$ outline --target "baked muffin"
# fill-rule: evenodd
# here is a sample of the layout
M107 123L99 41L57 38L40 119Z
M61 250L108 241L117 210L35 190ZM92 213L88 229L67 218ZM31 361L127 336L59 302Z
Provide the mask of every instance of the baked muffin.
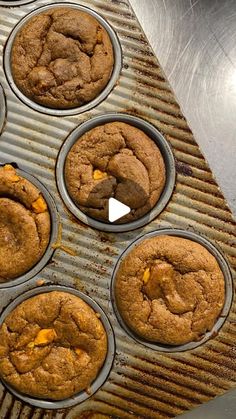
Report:
M51 226L50 216L46 202L37 187L26 179L17 174L16 170L10 165L6 165L0 168L0 282L4 282L20 276L30 270L42 257L49 243Z
M96 219L108 222L108 206L109 198L113 197L131 208L131 212L117 221L122 223L135 220L147 213L155 206L163 190L165 183L165 165L161 154L155 142L148 137L143 131L131 125L121 122L111 122L93 128L76 141L67 155L65 166L65 180L67 189L75 204L86 214Z
M26 300L17 306L6 318L0 329L0 376L18 391L39 398L57 400L68 398L83 390L87 389L98 374L104 362L107 351L107 337L103 326L93 309L80 298L70 293L57 291L40 294Z
M85 12L69 7L52 8L33 17L20 29L14 40L11 55L11 67L14 80L21 92L33 101L50 108L65 109L80 106L92 100L99 95L109 81L113 68L114 61L113 48L108 33L93 16Z
M194 341L200 340L206 332L211 330L222 310L225 298L225 286L223 274L214 256L203 246L193 241L177 237L163 235L144 240L130 251L120 265L115 281L115 296L118 309L124 321L136 334L145 339L153 342L171 345L179 345Z

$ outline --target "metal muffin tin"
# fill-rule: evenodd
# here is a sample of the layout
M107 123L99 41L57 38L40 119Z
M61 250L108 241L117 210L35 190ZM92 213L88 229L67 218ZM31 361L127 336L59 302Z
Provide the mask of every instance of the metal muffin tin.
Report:
M79 418L82 411L93 411L113 417L131 419L138 417L148 419L164 419L176 416L218 395L235 386L235 336L236 304L235 293L231 308L218 334L196 348L178 352L158 351L138 343L119 325L110 297L111 277L119 255L140 235L159 229L174 228L195 232L207 238L222 251L230 266L235 280L236 256L236 224L184 117L160 67L150 48L128 1L98 0L79 0L82 6L88 6L105 19L114 29L122 48L123 64L118 83L108 96L94 108L85 113L61 117L61 113L48 115L26 104L9 86L4 69L4 46L19 23L33 11L37 13L40 7L48 6L48 0L38 0L20 7L0 7L1 22L0 29L0 82L4 89L7 101L7 122L0 138L0 159L2 163L14 162L36 176L52 194L59 212L62 229L61 248L57 249L50 260L37 275L18 285L0 289L0 312L12 301L30 289L34 289L44 279L46 284L69 286L89 296L100 305L111 321L116 341L116 353L111 372L105 383L91 398L67 410L51 412L42 408L34 408L13 395L0 385L0 419L23 417L27 419L47 419L52 416L59 419ZM176 184L169 203L156 218L142 229L120 233L107 233L91 228L74 217L63 203L57 189L55 171L58 154L66 138L81 124L99 115L109 114L111 112L132 115L148 122L160 132L171 147L176 161ZM56 7L57 3L50 0L49 6ZM68 254L65 248L72 250L74 254ZM60 1L63 6L71 5L64 1ZM73 6L78 6L75 0Z
M34 2L36 0L11 0L13 1L9 0L0 0L0 6L7 6L11 7L24 5L30 3Z
M224 323L229 313L232 304L233 294L233 284L230 269L228 264L221 252L209 241L206 238L194 233L178 229L162 229L150 232L140 237L130 244L124 252L122 253L117 262L112 276L111 289L111 300L118 320L123 329L137 342L146 346L154 350L165 352L177 352L190 350L198 347L208 341L211 337L215 337ZM134 248L146 239L163 235L166 235L183 238L197 242L206 248L216 259L223 273L225 282L225 302L221 313L211 331L207 332L200 341L194 341L181 345L165 345L151 342L139 336L126 325L117 307L115 293L115 286L116 276L119 269L120 265L133 248Z
M29 403L34 406L46 409L58 409L70 407L82 402L91 397L103 384L106 380L112 367L115 351L115 343L114 334L110 322L102 309L96 302L86 295L75 289L64 286L45 286L33 289L32 289L20 295L15 299L5 308L0 317L0 328L6 317L22 302L36 295L56 291L67 292L79 297L89 305L95 312L100 314L99 320L100 319L106 332L108 345L106 358L102 367L97 377L91 384L89 394L85 391L82 391L72 397L62 400L54 401L39 399L22 394L3 380L2 381L9 391L15 396L27 403Z
M104 115L100 115L85 122L79 126L71 133L63 144L58 157L56 171L58 189L65 204L72 213L80 220L91 227L107 232L124 232L136 229L144 226L157 217L167 204L172 195L175 184L176 173L175 170L175 160L170 146L163 136L156 128L146 121L140 118L135 117L131 115L116 113L112 113ZM74 143L88 131L100 125L114 121L119 122L123 122L132 125L141 130L155 142L161 153L164 160L166 171L166 182L162 193L154 208L149 212L140 218L134 221L122 224L108 223L102 222L91 217L83 213L74 203L67 190L64 175L64 168L67 155Z
M26 273L14 279L10 280L6 282L0 283L0 290L3 288L14 287L28 280L38 274L48 262L53 255L54 251L52 244L56 242L58 235L58 227L59 221L57 209L55 202L51 195L44 185L37 179L26 171L17 168L16 170L17 174L31 182L42 194L46 202L49 210L51 221L51 231L49 243L45 252L41 259ZM0 162L0 166L5 165Z
M39 112L45 113L49 115L61 116L76 115L87 111L96 106L106 98L114 87L118 80L122 65L122 53L119 41L115 32L105 19L93 10L78 4L67 2L69 3L55 3L40 7L26 15L15 27L11 33L5 46L4 59L4 65L6 77L10 86L19 99L28 106ZM67 7L88 13L95 18L103 27L107 32L110 38L113 47L114 59L114 67L110 79L105 87L98 96L91 101L81 106L67 109L57 109L46 107L35 102L23 94L17 86L14 80L11 70L11 51L14 40L18 32L31 18L52 8L61 8L63 7Z
M0 135L4 127L6 118L6 104L4 92L2 87L0 83Z

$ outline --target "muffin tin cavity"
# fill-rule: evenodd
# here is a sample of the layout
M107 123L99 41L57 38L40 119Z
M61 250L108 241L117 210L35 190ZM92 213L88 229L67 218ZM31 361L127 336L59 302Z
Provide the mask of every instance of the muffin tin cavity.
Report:
M54 251L52 244L56 241L58 233L58 216L56 206L53 199L45 187L33 176L23 170L17 169L8 164L0 166L2 173L2 184L0 190L1 205L2 209L1 214L2 238L6 251L5 258L1 263L7 263L5 267L1 272L2 276L0 284L0 288L12 287L27 281L41 271L52 255ZM17 254L11 260L11 253L14 253L14 248Z
M4 93L3 88L0 83L0 135L2 132L5 124L6 116L6 102Z
M35 110L41 112L51 115L59 116L74 115L87 111L96 106L107 97L117 82L121 70L122 62L122 54L119 41L114 31L108 23L99 15L94 11L83 6L72 3L57 3L38 8L27 15L16 25L9 37L5 48L4 63L5 72L9 85L21 101ZM80 34L77 34L75 39L69 21L63 30L65 35L59 33L62 22L55 20L54 25L60 25L55 28L56 39L52 32L49 45L53 49L48 49L41 53L41 58L42 64L31 71L32 79L29 86L28 81L21 80L20 72L22 56L16 52L14 44L15 40L24 44L25 41L17 37L18 33L33 18L37 18L38 14L48 13L53 9L57 9L56 14L58 14L62 8L65 9L85 13L91 18L96 18L102 29L97 34L97 43L93 52L92 45L81 43L76 38L80 39ZM70 58L56 58L66 53L61 46L62 40L65 44L65 50L70 52L77 60L68 66ZM14 61L14 72L19 75L20 90L14 80L11 60L13 56ZM81 97L81 106L77 106L78 101L72 98L74 92L78 87ZM32 92L40 103L36 103L32 98L26 96L22 91L28 91L33 88ZM103 53L107 55L107 59L99 63L101 43L104 42ZM84 82L76 87L76 78L75 76L79 71ZM113 68L109 76L109 63L111 53L109 51L113 49ZM86 72L87 62L91 62L91 84ZM50 90L50 94L46 100L43 94L45 88L45 95L48 89L56 89L55 94L55 98L51 93L55 90ZM40 20L42 25L49 25L50 21L46 22L51 16L46 16ZM46 62L51 61L51 67L47 69ZM101 70L100 67L104 67L104 73L100 74ZM51 56L54 50L55 60ZM71 20L71 14L66 17ZM91 98L87 103L86 97ZM58 44L58 37L62 39ZM22 49L20 43L17 48ZM90 91L93 87L94 94ZM54 47L50 45L54 41ZM82 57L77 57L79 53ZM87 37L86 32L83 36ZM59 20L62 18L58 16Z
M78 127L68 136L61 149L58 157L56 173L58 188L64 202L70 211L79 219L90 226L100 230L112 232L122 232L136 229L143 226L155 218L164 208L167 204L172 194L175 183L175 167L174 158L170 146L156 128L147 122L139 118L130 115L120 114L109 114L99 116L85 122ZM86 214L75 204L68 191L65 178L66 161L68 154L76 141L86 133L96 127L113 122L118 122L125 123L137 128L147 135L157 146L158 150L153 150L161 154L161 160L164 161L165 171L165 180L160 189L162 191L156 203L152 209L147 206L146 213L133 221L128 221L121 224L114 224L96 219ZM140 196L144 195L143 188L141 193L141 187L132 180L132 176L127 175L127 180L130 184L130 191L129 196L134 199L136 191ZM98 195L100 189L109 187L106 182L107 176L106 179L102 180L88 196L88 203L93 196ZM132 157L138 167L136 171L139 175L142 165L131 153L128 158ZM99 176L102 174L101 170L95 170L93 176ZM116 163L119 172L120 163L113 161L113 167ZM106 198L113 196L107 193ZM122 181L118 186L122 188ZM129 202L122 203L129 205ZM126 148L125 151L130 152ZM119 200L119 196L115 197Z
M63 286L45 286L28 291L20 295L4 309L0 317L0 327L8 315L21 303L32 297L45 293L49 293L54 291L66 293L69 293L80 298L84 302L96 313L104 328L107 336L107 353L104 362L95 379L90 385L87 391L82 391L69 398L58 400L52 400L44 399L28 396L18 391L6 382L2 380L7 389L15 396L27 403L40 408L53 409L66 408L81 403L93 395L103 384L106 380L112 367L115 353L115 345L114 334L110 323L104 312L98 304L86 295L74 289ZM36 338L38 340L38 334Z
M222 326L229 312L232 303L233 291L231 273L228 265L221 253L206 239L194 233L176 229L162 229L147 234L134 241L123 253L120 257L115 267L112 278L111 291L111 297L115 313L120 324L125 331L134 339L138 342L152 349L165 352L178 352L193 349L203 344L209 339L217 334ZM176 294L171 287L170 270L170 266L171 255L166 259L158 264L154 267L145 269L143 275L143 289L150 300L160 297L157 284L152 284L151 281L160 281L166 279L164 286L169 308L172 303L173 308L170 308L170 313L160 306L153 306L154 311L159 309L159 315L163 314L160 324L164 324L165 315L170 319L165 324L171 328L163 334L163 329L161 329L162 341L168 343L172 340L171 344L157 343L156 336L151 342L151 334L155 335L155 329L147 325L141 326L140 333L143 335L137 335L125 321L121 313L118 308L118 303L115 289L116 285L116 278L122 262L122 276L125 268L124 261L130 252L147 239L163 236L171 236L186 239L197 243L204 247L217 261L219 266L218 268L213 259L209 258L209 275L207 272L207 253L202 251L200 247L195 249L199 254L199 262L191 259L194 254L186 241L185 245L189 250L185 252L186 264L184 260L179 259L176 266L182 267L181 270L186 273L184 281L181 286L180 294ZM149 308L148 299L146 307L144 298L142 311L140 307L141 299L137 305L138 310L137 317L137 324L142 324L143 319L138 320L142 312L145 319ZM188 343L188 337L183 334L188 321L187 316L193 310L193 316L194 326L188 331L189 335L192 339ZM208 306L213 296L214 291L219 299L219 304L212 301L212 308L217 315L210 319L210 313L207 314ZM198 331L203 327L202 322L208 322L207 328L213 323L216 316L217 318L210 331L208 331L198 340ZM223 301L223 294L219 291L217 287L223 288L222 280L218 273L219 268L223 275L224 283L224 304ZM192 289L192 295L186 294L184 299L181 299L181 293L185 293L184 287ZM138 294L137 288L134 284L132 299L140 298ZM217 280L214 284L215 289L211 289L212 285L203 282L212 279ZM198 283L197 270L198 262L200 267L201 274ZM197 300L197 307L194 302L192 296L195 292ZM203 315L199 319L196 310L200 313L203 309ZM191 276L189 274L189 266L193 264ZM130 278L132 284L138 274L137 272L134 277ZM216 272L211 279L211 268ZM206 275L202 270L205 263L206 265ZM153 269L156 269L155 274L151 279L149 273L154 274ZM174 326L175 319L179 325ZM191 286L186 281L191 281ZM203 319L205 314L208 319ZM205 288L202 288L202 280ZM155 317L151 320L155 322ZM150 340L146 337L150 335ZM136 269L132 267L133 272ZM128 295L128 289L125 294ZM153 249L150 248L151 253Z

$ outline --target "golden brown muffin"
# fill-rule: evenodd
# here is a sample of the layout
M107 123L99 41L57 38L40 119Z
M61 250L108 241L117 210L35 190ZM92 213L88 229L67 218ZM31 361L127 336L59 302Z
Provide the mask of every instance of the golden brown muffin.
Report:
M210 331L220 314L224 304L225 294L224 276L214 256L204 247L196 242L178 237L166 236L158 236L144 240L129 252L121 264L117 273L115 284L115 293L118 310L127 325L137 334L147 340L159 343L174 345L184 344L188 342L200 340L206 331Z
M22 393L45 399L58 400L68 398L81 391L87 389L96 377L105 360L107 349L107 337L103 326L93 309L80 298L70 293L57 291L47 292L28 299L17 306L6 318L0 329L0 376L9 384Z
M26 179L18 175L14 168L10 165L6 165L0 168L0 282L4 282L17 277L29 271L42 257L49 243L51 226L50 216L46 202L37 187Z
M161 154L155 142L150 139L143 131L131 125L121 122L111 122L94 128L86 133L73 145L66 158L65 171L65 180L68 191L77 206L85 213L94 218L104 221L108 221L108 204L110 196L129 206L132 210L127 216L120 218L122 223L135 220L147 213L155 206L163 190L165 183L165 165Z
M16 35L12 48L11 59L11 65L14 81L23 94L39 104L52 108L65 109L80 106L90 101L99 95L109 81L114 62L113 48L107 32L94 17L87 13L73 8L65 7L50 9L31 18Z

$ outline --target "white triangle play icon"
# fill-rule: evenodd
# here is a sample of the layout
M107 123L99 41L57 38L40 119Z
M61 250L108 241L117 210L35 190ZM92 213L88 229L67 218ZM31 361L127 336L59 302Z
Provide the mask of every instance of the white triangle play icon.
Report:
M130 207L129 207L121 202L113 198L109 198L108 207L108 217L110 222L113 222L119 219L125 215L126 215L131 211Z

